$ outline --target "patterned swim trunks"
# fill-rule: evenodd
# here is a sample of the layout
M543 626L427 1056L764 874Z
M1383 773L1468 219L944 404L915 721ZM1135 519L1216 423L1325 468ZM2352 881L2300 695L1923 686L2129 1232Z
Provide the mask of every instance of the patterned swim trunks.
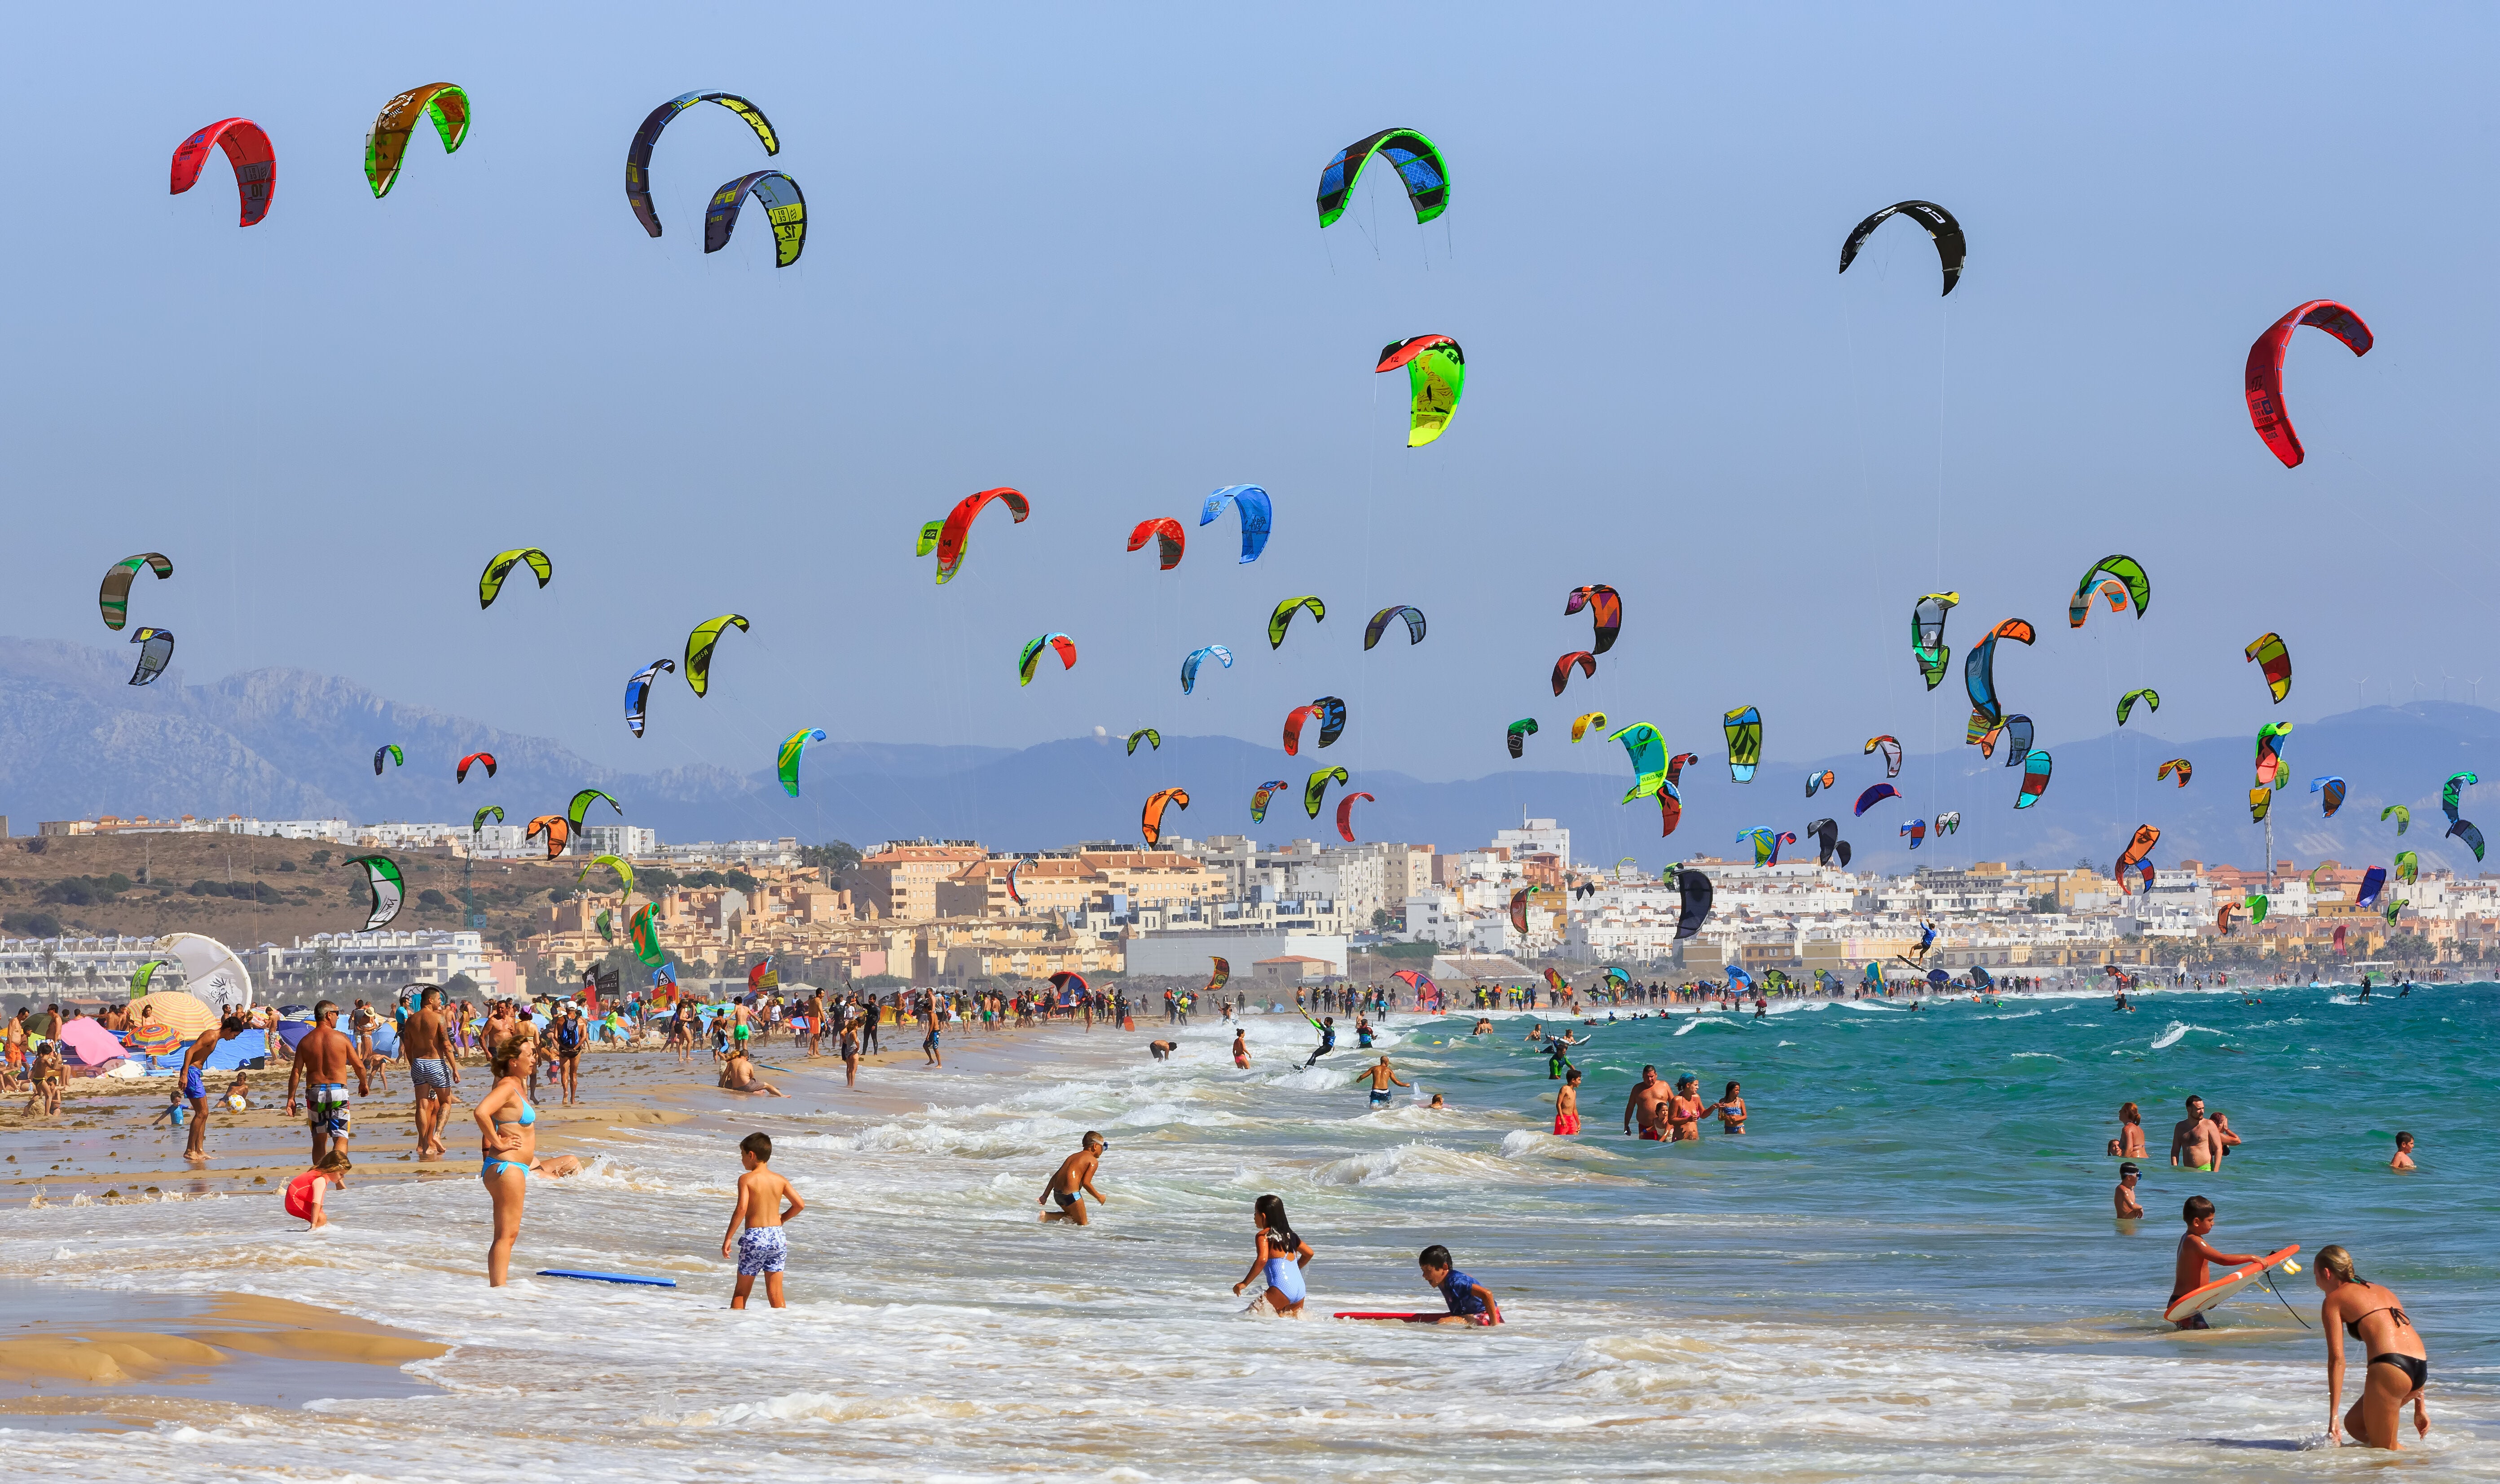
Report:
M333 1140L351 1137L351 1104L348 1089L343 1082L312 1085L307 1098L308 1123L312 1128L325 1131Z
M780 1227L748 1227L742 1231L739 1240L739 1275L747 1276L783 1273L787 1254L786 1235Z

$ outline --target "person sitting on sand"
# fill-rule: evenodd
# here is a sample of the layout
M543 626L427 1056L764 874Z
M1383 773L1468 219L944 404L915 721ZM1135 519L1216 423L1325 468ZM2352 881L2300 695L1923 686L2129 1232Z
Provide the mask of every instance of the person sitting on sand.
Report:
M755 1064L741 1044L732 1054L721 1072L718 1083L724 1089L745 1093L787 1097L785 1093L773 1084L757 1077Z
M289 1180L283 1191L283 1207L289 1216L308 1221L310 1230L318 1230L328 1225L324 1206L324 1190L332 1184L344 1189L345 1176L352 1167L345 1148L333 1147L312 1168Z

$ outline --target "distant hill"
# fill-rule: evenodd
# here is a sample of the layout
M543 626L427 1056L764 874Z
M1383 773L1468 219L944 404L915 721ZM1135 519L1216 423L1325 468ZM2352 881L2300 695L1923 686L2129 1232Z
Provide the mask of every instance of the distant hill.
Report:
M1165 822L1171 834L1334 839L1335 786L1317 820L1303 814L1300 786L1314 767L1341 764L1373 799L1354 806L1357 837L1471 847L1529 815L1561 819L1585 863L1634 855L1647 870L1687 855L1737 855L1736 832L1761 824L1804 836L1810 819L1836 818L1860 865L1889 870L1993 859L2107 866L2141 822L2164 830L2155 858L2260 863L2264 833L2247 815L2253 735L2175 743L2136 724L2096 739L2051 744L2056 766L2048 794L2031 810L2013 810L2021 773L1967 748L1910 756L1894 784L1905 796L1849 816L1860 789L1885 779L1880 758L1857 755L1763 765L1753 784L1731 785L1721 759L1687 768L1683 823L1667 840L1650 801L1619 802L1629 779L1620 748L1532 739L1529 760L1477 779L1437 784L1365 766L1359 724L1335 747L1288 758L1279 747L1226 737L1172 737L1131 758L1117 738L1083 737L1017 749L906 744L829 744L808 754L806 799L788 800L765 768L743 776L711 766L636 775L591 764L562 744L388 700L351 682L296 669L261 669L189 686L177 669L153 687L129 687L127 654L70 644L0 639L0 809L22 835L42 820L117 813L461 821L484 801L544 809L581 786L602 788L625 802L628 820L674 841L794 834L804 839L972 838L999 849L1047 849L1089 839L1137 840L1139 806L1155 788L1182 786L1193 801ZM2490 823L2500 828L2500 712L2458 702L2360 709L2298 726L2285 749L2294 783L2275 797L2276 852L2286 858L2385 861L2397 845L2385 804L2407 804L2422 863L2477 873L2470 852L2442 836L2439 786L2453 771L2492 766ZM444 767L393 772L388 816L375 813L372 750L385 738L429 760L490 750L502 767L492 789L454 785ZM1900 823L1959 809L1960 831L1909 852ZM2322 821L2311 778L2343 775L2352 791L2336 820ZM1252 791L1275 778L1287 781L1262 824L1248 818ZM2154 780L2159 762L2188 758L2195 776L2186 790ZM1828 767L1835 789L1808 799L1804 779ZM2468 789L2463 813L2473 819L2485 790ZM1669 741L1708 757L1699 737ZM1562 759L1588 771L1532 766Z

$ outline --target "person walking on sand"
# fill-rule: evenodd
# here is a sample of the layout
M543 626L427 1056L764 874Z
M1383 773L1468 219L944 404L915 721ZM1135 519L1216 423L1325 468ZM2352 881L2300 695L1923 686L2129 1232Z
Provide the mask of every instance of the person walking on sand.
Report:
M319 1167L333 1146L345 1157L352 1133L352 1106L345 1084L351 1071L360 1096L369 1096L371 1089L364 1063L352 1041L336 1028L341 1011L335 1003L324 999L314 1006L314 1027L299 1040L291 1065L286 1091L286 1113L295 1114L299 1083L304 1087L312 1166Z
M459 1080L458 1059L449 1025L442 1010L442 989L428 984L422 988L417 1010L410 1016L402 1036L402 1049L410 1068L417 1144L414 1158L419 1162L441 1159L446 1154L442 1121ZM490 1019L488 1047L495 1047Z
M2423 1398L2428 1353L2393 1289L2361 1278L2347 1248L2332 1243L2319 1250L2313 1269L2314 1281L2322 1294L2320 1326L2327 1347L2328 1438L2335 1439L2339 1424L2353 1444L2401 1450L2401 1412L2406 1402L2413 1403L2418 1438L2426 1437L2429 1426ZM2347 1335L2361 1341L2367 1367L2360 1396L2339 1419L2337 1410L2347 1360L2345 1341Z
M768 1135L758 1131L745 1137L739 1145L744 1173L739 1179L733 1210L721 1249L724 1259L731 1257L735 1243L739 1276L729 1307L743 1310L757 1276L765 1276L768 1302L773 1308L784 1308L783 1274L787 1258L786 1224L805 1212L805 1202L788 1181L768 1168L773 1146Z
M534 1172L553 1178L576 1173L580 1163L571 1154L545 1160L537 1154L535 1127L539 1114L526 1093L538 1052L536 1039L521 1035L505 1041L496 1050L492 1064L497 1081L472 1113L481 1137L481 1180L490 1195L494 1215L486 1267L490 1286L503 1287L508 1280L510 1252L520 1229L527 1177Z
M1253 1312L1264 1303L1281 1317L1299 1317L1306 1299L1304 1273L1316 1251L1292 1229L1280 1196L1265 1193L1254 1202L1255 1250L1252 1264L1244 1278L1232 1286L1237 1298L1250 1282L1264 1277L1266 1287L1251 1306Z
M1370 1081L1368 1107L1376 1108L1389 1105L1393 1101L1392 1085L1411 1088L1412 1084L1398 1077L1393 1069L1388 1055L1383 1052L1375 1065L1357 1075L1356 1081Z
M1099 1132L1089 1131L1083 1135L1078 1151L1067 1157L1050 1179L1037 1203L1046 1207L1055 1201L1061 1210L1041 1211L1040 1222L1070 1221L1080 1226L1090 1224L1084 1199L1089 1194L1098 1202L1108 1200L1091 1183L1102 1154L1107 1151L1107 1144Z
M43 1116L55 1116L60 1113L62 1092L66 1075L65 1062L59 1042L44 1041L39 1044L30 1073L31 1095L24 1111L26 1115L34 1115L40 1104Z
M205 1164L209 1101L205 1081L206 1062L221 1043L241 1037L250 1026L241 1014L227 1013L217 1026L201 1033L186 1052L180 1075L181 1091L191 1107L191 1127L184 1159L195 1164Z

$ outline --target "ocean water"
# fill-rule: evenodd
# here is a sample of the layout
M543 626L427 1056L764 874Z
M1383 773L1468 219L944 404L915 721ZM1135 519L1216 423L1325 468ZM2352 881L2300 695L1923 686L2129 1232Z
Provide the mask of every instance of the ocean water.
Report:
M1383 1049L1450 1110L1367 1109L1351 1048L1303 1070L1310 1034L1293 1016L1251 1016L1252 1070L1230 1066L1230 1029L1201 1018L1169 1064L1107 1031L957 1037L945 1073L887 1068L913 1105L871 1113L834 1078L792 1073L793 1101L730 1109L707 1093L695 1121L611 1139L584 1178L534 1184L517 1268L578 1267L675 1276L675 1292L526 1278L498 1294L480 1281L487 1205L468 1179L349 1191L325 1234L289 1232L270 1198L0 1211L0 1274L174 1291L238 1289L313 1301L457 1342L454 1353L411 1368L446 1394L325 1402L315 1446L297 1412L240 1406L119 1435L11 1434L18 1463L103 1477L266 1478L274 1471L397 1477L694 1478L1518 1479L2267 1479L2352 1476L2385 1455L2303 1449L2324 1427L2323 1348L2307 1275L2224 1307L2208 1334L2162 1327L2182 1198L2215 1198L2225 1250L2346 1243L2365 1274L2400 1290L2432 1353L2432 1436L2414 1460L2452 1477L2500 1477L2500 1307L2493 1303L2500 1162L2490 1144L2496 986L2478 984L2356 1004L2349 991L2155 992L2122 1015L2103 996L1943 1003L1919 1014L1839 1002L1605 1025L1583 1052L1585 1135L1554 1139L1545 1059L1522 1043L1527 1017L1394 1020ZM1256 1319L1229 1290L1250 1263L1252 1199L1275 1191L1317 1251L1309 1308L1434 1308L1414 1255L1437 1242L1500 1297L1510 1324L1492 1331ZM722 1239L740 1132L767 1127L811 1209L792 1229L791 1309L727 1312ZM1620 1105L1640 1065L1745 1085L1752 1133L1673 1147L1620 1138ZM1035 1196L1085 1128L1109 1138L1094 1227L1038 1226ZM2226 1113L2247 1143L2214 1175L2170 1172L2160 1150L2188 1093ZM2111 1219L2116 1107L2140 1101L2153 1144L2138 1231ZM2385 1170L2397 1128L2418 1136L2418 1173Z

